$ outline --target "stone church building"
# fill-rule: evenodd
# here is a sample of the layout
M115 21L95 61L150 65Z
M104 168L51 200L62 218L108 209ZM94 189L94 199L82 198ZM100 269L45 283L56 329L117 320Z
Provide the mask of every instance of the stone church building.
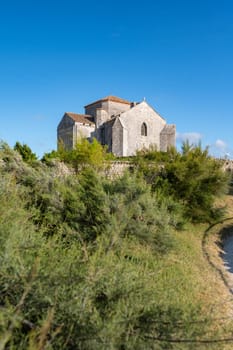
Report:
M138 103L134 102L130 102L121 98L113 96L108 96L85 106L85 114L79 114L66 112L62 118L58 126L57 131L58 142L62 142L66 149L72 149L75 145L79 137L84 137L91 141L94 137L103 145L107 145L108 151L117 156L130 156L135 155L136 151L153 146L158 150L165 151L171 146L175 146L175 134L176 132L175 125L169 125L145 100Z

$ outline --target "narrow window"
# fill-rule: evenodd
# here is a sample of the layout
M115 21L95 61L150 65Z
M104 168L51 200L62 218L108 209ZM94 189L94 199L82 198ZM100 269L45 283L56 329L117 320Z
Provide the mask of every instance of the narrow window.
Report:
M147 126L144 122L141 127L141 135L143 136L147 136Z

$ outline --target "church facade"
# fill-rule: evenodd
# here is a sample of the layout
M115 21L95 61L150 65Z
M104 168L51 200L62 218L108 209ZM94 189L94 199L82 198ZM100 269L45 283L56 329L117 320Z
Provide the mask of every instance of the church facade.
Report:
M158 150L165 151L170 147L175 145L175 138L176 130L175 125L169 125L145 100L138 103L134 102L130 102L121 98L113 96L108 96L85 106L85 114L79 114L68 112L65 113L60 122L57 129L57 134L58 142L62 142L66 149L72 149L75 145L80 137L84 137L91 141L94 137L103 145L107 145L108 151L117 156L131 156L136 154L137 150L146 149L152 146Z

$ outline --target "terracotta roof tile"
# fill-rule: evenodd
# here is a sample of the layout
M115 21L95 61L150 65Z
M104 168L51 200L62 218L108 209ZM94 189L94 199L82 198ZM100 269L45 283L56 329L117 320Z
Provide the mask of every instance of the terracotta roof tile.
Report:
M76 122L88 124L94 124L94 121L92 116L91 115L79 114L74 113L70 112L66 112L65 114L67 115L71 118Z
M96 104L100 102L110 101L114 102L118 102L124 104L129 104L129 105L132 103L124 99L114 96L107 96L103 98L89 104L85 106L85 108L92 105Z

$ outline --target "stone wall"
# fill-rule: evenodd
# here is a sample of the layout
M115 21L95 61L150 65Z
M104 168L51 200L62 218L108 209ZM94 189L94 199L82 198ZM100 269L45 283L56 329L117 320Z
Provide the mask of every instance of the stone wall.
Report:
M106 167L104 174L107 178L112 179L123 176L125 171L128 170L130 170L134 168L134 165L129 161L112 161L109 166Z
M96 110L98 109L102 109L100 108L104 109L102 105L102 102L96 102L98 103L91 104L87 106L85 106L85 114L90 115L94 117L96 117Z
M175 146L175 142L176 142L175 138L176 134L176 129L175 125L166 125L162 131L161 130L160 139L160 151L166 152L170 146Z
M133 171L135 167L135 164L129 161L112 161L105 171L105 176L111 179L112 179L123 176L124 172L127 170ZM228 160L220 159L221 162L222 160L223 165L222 169L225 171L230 172L233 174L233 160ZM150 164L153 165L153 164L154 163Z
M132 105L123 103L111 101L112 100L109 100L105 101L101 101L85 106L85 114L91 115L95 117L96 117L97 111L99 109L106 111L109 117L109 118L113 115L119 114L130 109L131 106Z
M144 148L148 148L152 145L159 150L160 148L160 134L167 122L155 112L146 102L142 102L133 108L128 111L124 113L119 117L124 130L123 149L122 154L117 155L124 156L131 156L136 154L136 151ZM146 125L147 131L147 136L141 134L141 128L143 123L147 124Z
M110 118L107 112L103 109L98 108L97 110L96 108L96 117L95 122L97 130L102 124L103 124L109 120Z
M86 138L90 140L92 136L95 131L95 125L93 124L84 124L76 122L75 124L74 131L74 141L73 143L75 147L76 142L77 144L78 139L83 138L81 137Z
M65 148L68 149L72 149L73 147L74 137L73 132L74 122L67 116L65 116L61 121L58 126L57 131L57 138L58 142L62 142Z
M103 134L104 140L101 139L102 143L106 145L107 145L108 149L108 152L112 152L112 127L115 121L116 120L110 120L109 122L104 125L103 130L104 136Z
M112 128L112 153L116 156L124 156L123 147L125 140L124 136L124 132L123 127L118 117L117 117Z
M107 101L107 111L110 117L113 115L116 115L126 111L130 109L131 107L131 105L129 104L121 103L112 101L108 100L110 101Z

